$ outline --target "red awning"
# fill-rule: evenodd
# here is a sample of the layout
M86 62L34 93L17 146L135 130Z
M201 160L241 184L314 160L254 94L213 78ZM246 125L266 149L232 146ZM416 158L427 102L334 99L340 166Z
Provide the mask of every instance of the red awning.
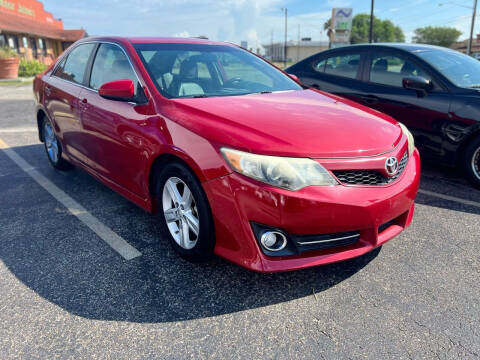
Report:
M82 38L85 36L85 30L81 29L77 30L65 30L23 17L12 14L8 14L0 11L0 31L3 32L3 31L34 35L52 39L56 39L69 42L73 42Z

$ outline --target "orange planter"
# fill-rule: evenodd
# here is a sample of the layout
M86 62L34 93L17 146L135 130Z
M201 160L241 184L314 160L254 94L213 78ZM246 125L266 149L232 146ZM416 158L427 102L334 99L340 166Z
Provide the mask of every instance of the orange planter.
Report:
M8 58L4 59L0 59L0 79L16 79L18 76L19 63L19 59L17 58Z

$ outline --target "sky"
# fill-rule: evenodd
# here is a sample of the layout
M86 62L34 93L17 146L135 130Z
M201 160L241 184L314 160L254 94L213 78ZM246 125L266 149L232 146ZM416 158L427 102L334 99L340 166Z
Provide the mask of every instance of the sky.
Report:
M288 40L297 40L298 36L327 41L327 37L323 27L324 22L330 18L332 7L352 7L354 14L370 12L370 0L137 0L87 0L83 1L43 0L45 9L53 13L54 17L63 19L65 29L84 28L89 35L152 36L172 36L187 37L204 35L213 40L237 42L247 40L249 48L255 48L267 43L283 41L284 35L284 15L282 8L288 8ZM414 31L417 27L432 26L452 26L462 31L461 39L468 38L472 14L473 0L375 0L375 16L381 19L388 19L403 29L407 41L411 41ZM480 21L477 16L475 33L480 33Z

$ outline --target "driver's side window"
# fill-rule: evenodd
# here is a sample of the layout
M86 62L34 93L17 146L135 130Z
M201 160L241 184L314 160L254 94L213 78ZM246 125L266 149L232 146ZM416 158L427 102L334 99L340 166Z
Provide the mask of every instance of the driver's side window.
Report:
M135 95L137 94L138 80L132 67L128 59L123 51L119 46L112 44L102 43L98 49L92 69L90 79L90 87L96 90L98 90L104 83L117 80L128 79L133 80L135 91Z
M370 67L370 82L385 85L397 87L402 87L402 79L408 76L420 76L431 81L431 77L427 74L417 65L405 57L394 54L378 54L373 56L372 57Z

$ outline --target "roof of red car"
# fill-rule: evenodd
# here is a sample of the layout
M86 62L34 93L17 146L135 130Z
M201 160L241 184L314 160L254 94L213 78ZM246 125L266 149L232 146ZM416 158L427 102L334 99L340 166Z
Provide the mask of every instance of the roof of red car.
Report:
M210 40L201 38L187 38L165 37L127 37L105 36L99 37L90 37L85 40L109 40L126 41L130 42L134 44L143 43L176 43L197 44L220 45L233 45L228 43L215 41Z

